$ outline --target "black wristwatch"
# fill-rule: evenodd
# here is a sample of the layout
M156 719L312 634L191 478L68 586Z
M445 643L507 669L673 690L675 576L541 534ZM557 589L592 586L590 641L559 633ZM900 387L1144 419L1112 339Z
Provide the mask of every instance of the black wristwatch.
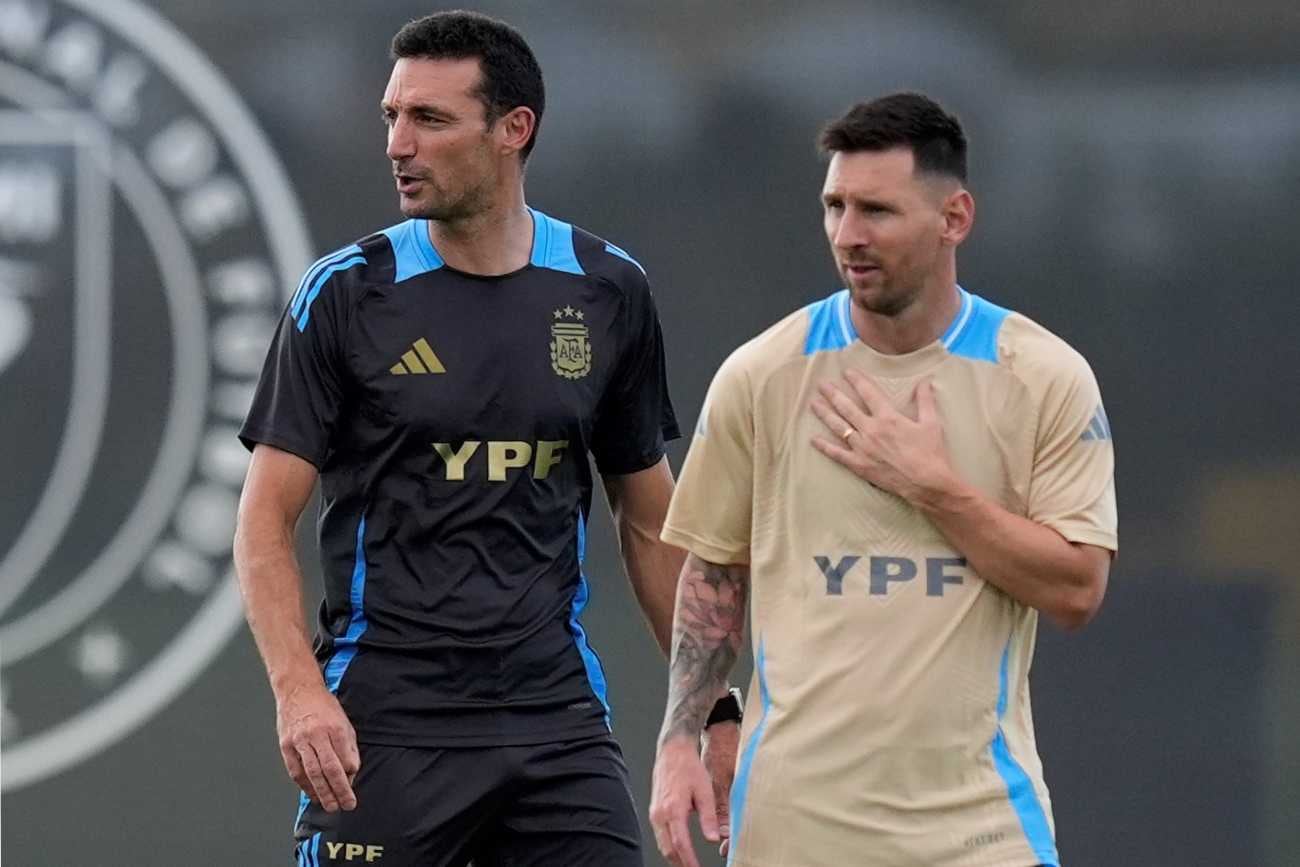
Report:
M733 721L739 724L743 718L743 699L741 691L738 687L730 687L727 695L716 702L705 723L705 729L717 723Z

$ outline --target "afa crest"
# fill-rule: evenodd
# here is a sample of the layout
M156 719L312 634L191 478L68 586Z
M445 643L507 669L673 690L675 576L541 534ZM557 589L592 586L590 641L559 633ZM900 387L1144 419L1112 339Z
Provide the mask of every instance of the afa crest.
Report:
M556 309L553 314L556 321L551 327L550 357L553 371L560 376L569 379L579 379L590 373L592 362L592 349L589 339L589 328L581 322L584 318L584 312L567 305L564 309Z

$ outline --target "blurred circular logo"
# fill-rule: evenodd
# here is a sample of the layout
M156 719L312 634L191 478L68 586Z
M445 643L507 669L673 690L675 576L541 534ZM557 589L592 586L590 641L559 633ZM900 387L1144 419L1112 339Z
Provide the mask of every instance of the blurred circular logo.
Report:
M208 60L158 15L131 0L0 0L0 467L0 729L4 790L40 780L94 754L143 723L201 672L242 621L230 552L237 498L248 459L235 437L283 303L280 287L292 287L310 252L304 220L278 161L251 116Z

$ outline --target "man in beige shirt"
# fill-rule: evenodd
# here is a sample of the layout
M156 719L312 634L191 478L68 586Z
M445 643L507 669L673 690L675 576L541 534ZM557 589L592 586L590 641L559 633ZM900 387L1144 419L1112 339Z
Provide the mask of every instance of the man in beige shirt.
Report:
M1059 865L1052 812L1034 737L1028 683L1039 612L1068 630L1085 625L1101 605L1117 540L1111 433L1095 379L1084 358L1043 327L961 288L956 279L956 249L971 231L975 203L966 188L965 137L957 120L924 95L897 94L856 106L824 130L821 143L830 160L822 197L826 233L846 288L779 321L726 359L712 384L662 535L690 552L678 590L668 706L659 744L651 816L659 848L672 863L695 867L686 818L696 809L707 838L726 838L698 751L697 732L736 658L750 601L755 669L731 800L730 864L745 867Z

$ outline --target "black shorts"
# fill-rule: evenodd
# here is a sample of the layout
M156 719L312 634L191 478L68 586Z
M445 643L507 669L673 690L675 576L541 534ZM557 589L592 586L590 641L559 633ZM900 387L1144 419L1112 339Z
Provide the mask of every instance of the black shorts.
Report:
M379 867L540 867L641 867L639 829L623 756L613 737L605 734L592 738L540 745L475 748L409 748L361 743L361 768L353 786L359 803L354 811L329 813L304 797L296 824L294 855L298 867L335 867L370 864Z

